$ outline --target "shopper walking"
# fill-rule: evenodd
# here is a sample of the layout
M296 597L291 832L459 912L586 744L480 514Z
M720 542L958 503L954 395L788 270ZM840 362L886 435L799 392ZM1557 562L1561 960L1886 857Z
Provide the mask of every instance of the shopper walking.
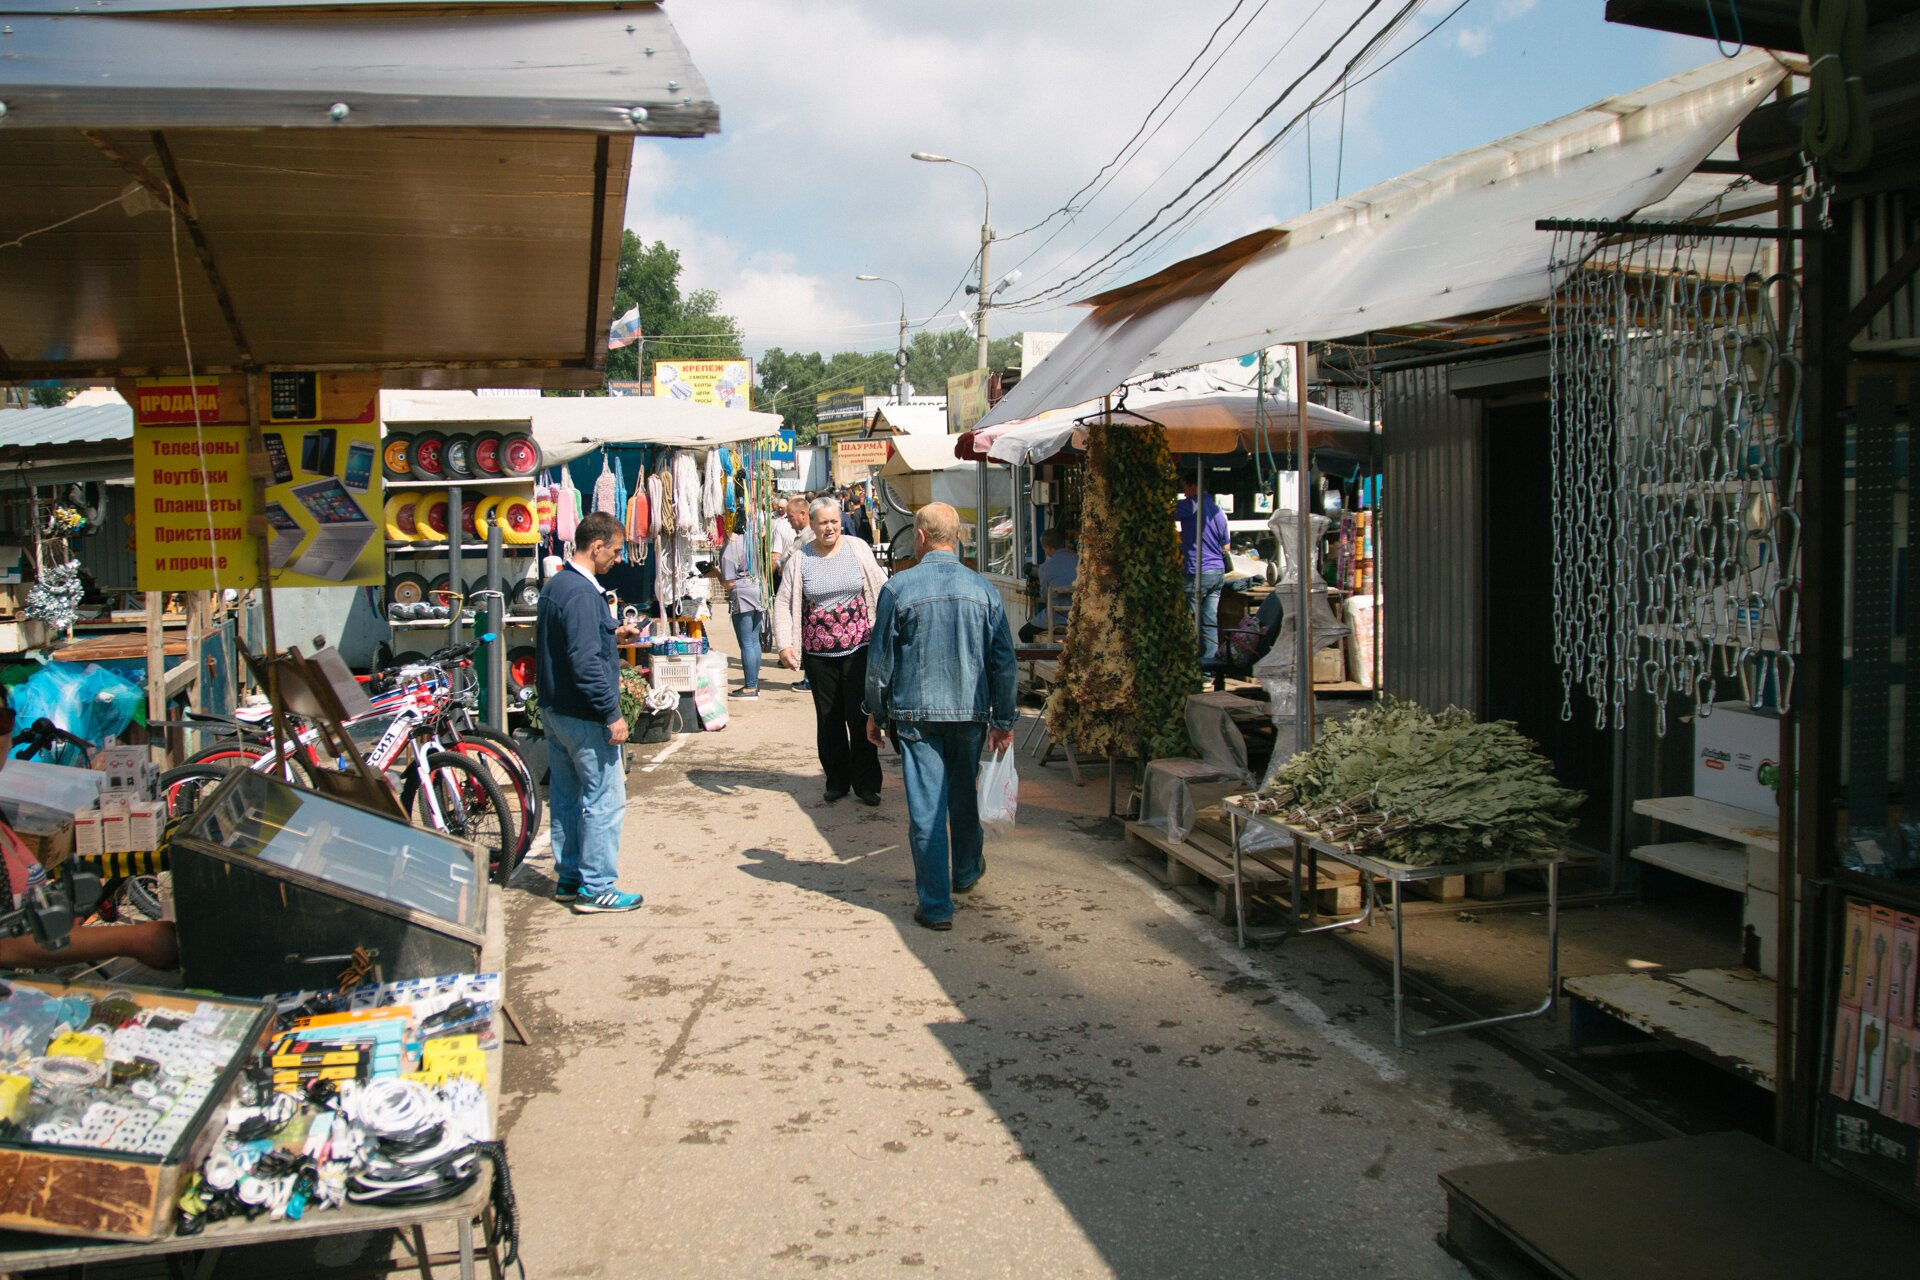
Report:
M807 498L797 496L789 499L778 509L773 525L774 588L777 594L783 580L785 563L792 550L813 540L809 516L809 502ZM805 676L791 687L797 691L807 691L811 687Z
M818 752L825 776L825 800L831 804L853 791L867 805L878 805L882 777L877 752L868 740L861 706L873 613L879 591L886 580L867 543L842 533L840 504L832 498L820 498L809 507L812 540L788 555L774 610L774 634L782 665L804 671L816 710Z
M916 566L890 579L877 599L865 686L868 741L877 747L891 728L902 752L917 900L913 921L932 930L951 930L954 894L966 894L986 871L975 781L984 744L996 752L1011 749L1016 713L1016 666L1009 629L998 591L958 560L959 518L952 506L935 502L915 513Z
M578 521L573 558L543 588L536 613L537 681L542 723L550 749L551 836L558 883L554 899L581 913L633 911L642 905L643 896L618 889L618 858L626 804L623 749L629 730L620 708L617 647L637 640L638 627L618 625L598 577L613 565L624 542L624 528L612 515L595 512Z
M732 530L721 555L718 573L729 594L729 614L740 650L743 679L742 688L733 696L750 699L758 699L760 666L765 610L759 581L751 572L747 541L740 515L736 514L731 521Z
M1218 613L1227 564L1229 530L1226 518L1211 495L1199 499L1197 482L1188 479L1183 486L1183 496L1176 505L1188 600L1193 600L1198 577L1199 607L1198 617L1199 655L1203 666L1215 658L1218 647Z

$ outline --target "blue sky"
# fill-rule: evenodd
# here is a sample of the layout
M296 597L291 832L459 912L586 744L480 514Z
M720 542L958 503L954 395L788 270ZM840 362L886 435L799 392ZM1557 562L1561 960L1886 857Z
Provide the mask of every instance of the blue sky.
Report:
M1386 0L1367 18L1368 0L1244 0L1201 66L1220 57L1162 128L1063 232L1027 257L1062 221L1007 239L1061 205L1117 151L1235 3L1231 0L981 0L958 5L918 0L714 0L669 11L720 105L723 132L712 139L639 143L626 225L682 251L685 287L713 287L745 327L750 348L892 350L901 300L888 286L855 281L863 271L900 282L911 321L951 329L970 300L956 292L978 245L982 187L965 169L910 160L916 148L964 158L984 172L992 190L996 277L1018 263L1024 275L1003 297L1017 301L1060 281L1110 247L1195 176L1356 19L1359 29L1253 136L1259 142L1339 78L1338 69L1404 0ZM1358 75L1426 35L1417 47L1346 96L1344 130L1337 98L1312 116L1312 198L1306 137L1299 131L1183 230L1119 270L1061 294L1068 301L1333 200L1336 166L1344 193L1719 57L1713 43L1607 25L1601 0L1472 0L1434 31L1459 0L1428 0ZM1076 311L1052 305L994 313L992 332L1071 328Z

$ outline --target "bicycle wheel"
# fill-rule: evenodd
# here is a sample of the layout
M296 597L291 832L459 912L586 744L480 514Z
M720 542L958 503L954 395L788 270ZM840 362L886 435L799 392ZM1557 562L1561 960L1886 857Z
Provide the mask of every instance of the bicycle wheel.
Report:
M517 741L507 734L477 725L471 725L455 730L455 736L462 740L484 742L490 744L504 754L529 797L532 817L532 830L523 832L522 839L523 852L538 831L544 803L540 797L539 780L534 775Z
M488 858L490 876L500 882L500 869L516 859L518 834L506 801L487 769L472 758L458 752L442 751L429 754L426 762L431 791L423 789L417 769L409 771L401 799L403 807L420 825L430 826L483 847Z
M487 770L499 788L518 834L511 861L514 865L502 869L503 882L526 855L538 830L541 814L537 790L533 788L523 765L492 741L464 736L446 744L445 749L471 758Z
M227 769L250 769L266 755L264 747L243 743L228 743L205 749L188 757L181 767L205 764ZM273 773L281 779L309 789L314 789L310 763L302 756L296 754L285 757L282 766Z
M166 771L159 776L160 798L166 803L169 820L191 814L202 800L234 772L233 767L214 764L188 763Z

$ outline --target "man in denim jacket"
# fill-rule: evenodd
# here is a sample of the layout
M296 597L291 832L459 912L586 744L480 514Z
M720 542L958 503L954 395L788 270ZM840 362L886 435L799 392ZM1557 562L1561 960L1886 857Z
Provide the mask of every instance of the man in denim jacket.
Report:
M890 578L877 597L864 688L868 738L879 747L891 727L902 751L918 903L912 919L925 928L944 931L952 928L953 894L969 893L985 872L975 779L984 743L997 752L1011 749L1015 719L1016 667L1009 629L997 590L957 560L959 519L951 505L931 502L915 515L917 566Z

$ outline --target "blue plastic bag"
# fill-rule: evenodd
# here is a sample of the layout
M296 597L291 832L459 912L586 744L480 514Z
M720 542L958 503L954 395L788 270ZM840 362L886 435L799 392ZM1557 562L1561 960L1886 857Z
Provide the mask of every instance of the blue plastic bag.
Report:
M66 663L48 663L29 679L9 691L9 700L21 729L45 717L56 726L99 746L108 737L122 733L146 701L142 688L115 673L94 664L81 667Z

